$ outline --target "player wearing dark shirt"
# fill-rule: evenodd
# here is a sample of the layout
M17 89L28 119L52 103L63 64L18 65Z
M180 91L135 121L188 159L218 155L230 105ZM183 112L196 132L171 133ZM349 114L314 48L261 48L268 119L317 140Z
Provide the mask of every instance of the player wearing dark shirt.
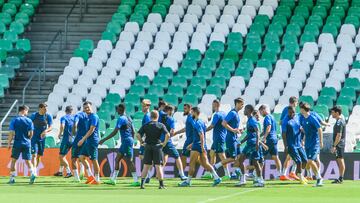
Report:
M150 115L151 121L145 125L140 128L137 134L137 138L141 143L144 147L144 159L143 157L144 166L142 172L141 180L141 184L140 188L144 190L145 179L148 175L149 168L153 165L155 165L158 181L159 179L159 189L164 189L163 178L164 178L163 169L163 154L162 150L166 145L170 136L164 124L158 122L159 113L155 110L153 110ZM162 143L161 138L162 134L166 135Z
M336 122L333 128L333 144L331 152L335 154L337 163L339 168L339 174L340 172L339 178L333 181L332 183L335 184L341 184L343 181L343 179L345 171L345 164L344 157L343 157L345 145L346 131L346 123L344 119L342 118L341 113L342 115L342 110L340 106L336 106L331 109L331 114L334 119L336 119Z

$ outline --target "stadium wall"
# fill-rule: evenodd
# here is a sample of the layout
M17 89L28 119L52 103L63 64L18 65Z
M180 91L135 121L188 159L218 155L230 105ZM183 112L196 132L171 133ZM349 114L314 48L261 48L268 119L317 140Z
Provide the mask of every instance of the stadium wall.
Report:
M55 148L51 149L45 149L45 154L41 161L37 170L40 176L51 176L58 170L59 166L58 155L59 149ZM117 149L99 149L99 160L101 171L101 177L109 177L114 168ZM360 154L356 153L346 153L344 154L346 165L346 170L345 179L352 180L360 180ZM322 164L321 169L324 179L334 179L338 177L339 170L333 154L324 152L325 153L321 153L321 158ZM9 174L10 160L11 150L4 148L0 148L0 176L8 176ZM266 157L264 169L264 175L265 179L272 179L277 172L274 161ZM174 159L169 157L168 163L164 169L166 179L167 178L173 178L177 177L177 171ZM23 160L20 158L17 163L16 166L18 170L19 176L27 176L29 172ZM124 177L131 176L126 163L123 161L119 176ZM140 175L141 162L138 155L138 151L136 148L134 152L137 172ZM196 173L196 177L201 177L205 170L202 167L198 167ZM284 157L284 153L280 153L281 161ZM220 168L219 175L223 175L223 172ZM70 160L70 154L66 157ZM248 165L248 161L246 161L246 165Z

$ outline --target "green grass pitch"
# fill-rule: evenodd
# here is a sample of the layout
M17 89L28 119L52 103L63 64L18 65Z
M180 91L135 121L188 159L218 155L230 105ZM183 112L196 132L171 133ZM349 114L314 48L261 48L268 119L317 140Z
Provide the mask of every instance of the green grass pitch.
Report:
M167 190L161 190L157 189L158 183L154 178L144 191L137 188L130 187L131 178L119 178L117 186L99 185L87 185L79 183L71 183L72 179L67 179L56 177L39 177L34 185L28 185L28 178L22 177L17 177L15 185L7 185L8 177L0 177L0 202L39 203L43 202L50 203L58 202L67 203L78 202L95 203L125 202L123 203L141 202L146 203L150 202L165 203L186 203L193 202L197 203L216 202L224 202L239 203L237 202L256 203L260 202L269 203L333 203L356 203L360 202L360 181L347 181L342 185L331 185L329 181L325 181L325 186L321 188L312 187L313 181L308 185L304 186L292 181L287 182L273 181L266 181L266 188L253 188L249 181L248 186L240 188L234 187L235 181L229 181L223 182L219 187L211 187L211 181L194 179L192 188L181 188L177 187L178 179L165 179Z

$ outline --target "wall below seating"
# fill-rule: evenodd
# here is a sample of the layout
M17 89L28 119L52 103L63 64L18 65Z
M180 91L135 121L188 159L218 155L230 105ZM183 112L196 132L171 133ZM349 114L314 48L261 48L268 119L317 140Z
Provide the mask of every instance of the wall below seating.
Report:
M38 174L41 176L51 176L59 169L58 153L58 149L45 149L45 154L38 168ZM109 177L111 172L114 168L117 149L99 149L99 162L101 170L101 177ZM345 179L352 180L360 180L360 153L345 153L346 170ZM321 165L322 174L325 179L334 179L338 177L339 171L333 154L325 152L321 154L322 167ZM10 159L11 151L5 148L0 148L0 176L9 176ZM276 173L275 162L266 157L264 175L265 179L272 179ZM169 157L168 163L164 169L166 178L173 178L177 177L177 171L174 159ZM23 160L19 159L16 166L18 170L18 175L21 176L25 175L26 176L30 174ZM122 177L126 176L130 177L131 175L125 162L122 162L122 166L119 175ZM138 155L138 151L136 148L134 152L135 156L135 162L138 175L140 175L140 170L141 162ZM196 171L196 177L200 177L204 172L204 168L200 167ZM283 160L284 154L280 152L281 160ZM219 175L223 175L223 172L220 168ZM67 157L70 162L70 154ZM245 163L248 164L248 159ZM185 170L188 171L188 166ZM39 181L41 181L40 177Z

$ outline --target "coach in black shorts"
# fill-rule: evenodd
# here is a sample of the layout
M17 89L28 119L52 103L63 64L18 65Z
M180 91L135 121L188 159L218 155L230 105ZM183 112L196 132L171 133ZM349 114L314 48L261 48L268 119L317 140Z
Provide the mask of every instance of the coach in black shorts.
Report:
M341 107L340 106L336 106L331 109L331 114L334 119L336 119L336 122L333 128L333 143L332 150L330 151L336 155L336 159L339 169L339 178L333 181L332 183L335 184L340 184L343 182L343 178L345 171L345 164L343 156L344 152L345 145L346 129L346 124L345 120L341 117L342 111Z
M153 165L155 165L156 169L157 176L159 180L159 189L164 189L163 178L163 170L162 166L163 160L163 154L162 150L168 141L170 136L164 124L158 122L159 112L153 109L150 114L151 122L148 123L140 128L138 132L137 137L140 142L145 145L144 160L143 158L144 166L142 172L141 189L144 189L144 182L148 172L149 168ZM164 142L161 142L161 136L165 134L165 138ZM143 137L146 137L144 142Z

